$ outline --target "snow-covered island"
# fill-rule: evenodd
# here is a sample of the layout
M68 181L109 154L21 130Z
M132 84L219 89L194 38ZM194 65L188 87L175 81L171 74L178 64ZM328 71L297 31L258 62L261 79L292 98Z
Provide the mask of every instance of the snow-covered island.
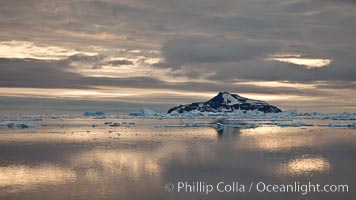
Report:
M219 92L216 96L209 100L205 102L197 102L185 105L180 105L172 108L168 110L168 113L176 114L180 113L197 111L200 112L211 112L215 113L222 112L234 112L257 111L265 113L278 113L283 111L278 108L263 101L250 99L240 96L237 94L232 94L228 92Z

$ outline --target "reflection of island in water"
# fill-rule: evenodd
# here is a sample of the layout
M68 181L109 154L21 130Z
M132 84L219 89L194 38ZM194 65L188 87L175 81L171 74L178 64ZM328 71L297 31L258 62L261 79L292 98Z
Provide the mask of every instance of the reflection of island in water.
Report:
M225 128L221 128L216 130L217 132L218 139L221 139L237 137L240 133L241 132L239 128L229 127L223 127Z
M302 182L311 181L321 184L326 183L349 184L351 188L356 185L353 170L356 166L356 161L352 156L356 151L355 139L352 130L334 130L311 127L307 130L298 128L262 127L254 129L240 129L227 127L218 131L212 128L154 128L150 125L143 127L138 126L124 129L114 129L122 135L110 133L105 129L91 129L91 132L83 132L76 126L65 131L71 134L57 133L49 131L35 134L27 133L10 133L14 135L19 134L14 141L9 139L5 133L1 134L0 143L0 193L1 199L18 199L26 195L27 199L59 199L189 199L195 198L222 199L235 199L240 196L249 199L297 199L301 196L296 193L273 194L265 193L236 194L226 193L214 193L204 196L204 194L168 193L164 191L165 182L190 181L205 181L213 184L222 181L228 182L235 181L242 183L249 183L253 181L262 181L273 184L285 184L297 181ZM353 199L353 193L336 194L312 194L313 199L334 199L338 197L345 199ZM47 129L37 129L42 132Z

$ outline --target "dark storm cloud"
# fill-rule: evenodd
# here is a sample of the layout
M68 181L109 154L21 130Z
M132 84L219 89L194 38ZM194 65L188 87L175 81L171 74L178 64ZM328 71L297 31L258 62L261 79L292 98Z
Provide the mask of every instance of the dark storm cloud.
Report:
M206 72L213 73L215 75L210 75L210 79L215 80L231 80L238 79L270 81L287 81L308 82L322 80L339 80L356 81L356 71L354 65L354 58L347 54L335 51L329 54L333 61L329 66L318 68L309 68L293 64L264 59L260 59L277 52L279 48L278 43L269 42L243 41L223 38L185 37L167 41L163 46L162 50L166 63L161 63L154 65L157 67L167 67L175 70L179 68L179 71L172 71L176 75L187 76L193 78L198 77Z
M169 66L174 66L179 67L186 64L212 63L227 62L233 62L261 57L276 52L279 48L278 44L272 42L240 40L238 39L230 39L218 37L184 37L167 41L162 47L162 53Z
M147 77L114 78L100 77L86 77L76 73L70 72L71 66L65 61L47 61L31 59L21 60L23 59L0 59L0 87L15 87L38 88L58 88L85 89L101 86L137 88L146 89L164 89L175 90L208 92L229 91L239 93L252 93L275 94L288 94L309 95L317 93L312 90L300 90L290 87L263 87L251 85L234 84L233 82L224 82L224 81L212 83L206 82L195 82L171 83ZM323 95L327 93L318 92L319 95Z
M100 69L101 68L105 65L119 66L124 65L133 65L134 63L133 61L125 59L113 60L107 60L105 56L103 55L88 55L81 54L77 54L70 56L64 60L70 64L78 66L80 68Z
M76 54L71 56L70 56L64 61L66 61L70 64L71 63L79 63L81 67L81 68L85 68L98 69L102 67L102 63L104 58L104 56L96 55L92 55L94 56L80 54Z
M237 63L220 65L221 70L217 70L215 75L212 75L210 78L214 80L223 80L244 79L268 81L281 81L304 82L320 81L325 80L336 81L340 80L349 81L356 81L356 70L352 64L343 64L333 63L329 66L324 67L320 68L314 68L308 69L304 67L292 64L275 61L265 60L257 60L249 61ZM189 69L186 70L189 72Z
M164 83L164 82L154 79L146 77L118 78L94 77L85 77L78 73L72 72L73 68L68 60L54 61L48 61L32 59L10 59L0 58L0 87L11 87L56 88L74 88L78 89L83 88L89 88L93 86L109 86L132 87L145 88L154 87L158 88L160 84ZM72 56L69 60L73 60Z
M340 98L339 93L332 93L320 90L310 89L306 88L302 89L298 89L298 87L289 87L267 86L267 87L236 83L236 81L232 82L225 80L213 83L211 82L191 82L171 83L147 77L114 78L100 77L87 77L71 72L72 68L67 60L57 61L48 61L29 59L0 59L0 87L7 87L51 88L89 89L92 87L95 88L102 86L125 88L138 88L151 90L154 89L162 89L183 91L192 92L208 92L229 91L235 93L253 93L273 95L287 95L316 96L326 98ZM164 97L158 96L147 96L139 100L130 98L99 98L104 101L112 101L113 106L124 105L129 111L142 104L155 108L160 111L165 111L170 107L178 103L187 103L195 101L203 101L207 98L190 98L172 94ZM50 101L54 103L47 105L48 109L53 111L56 106L63 104L63 99L57 101ZM100 105L104 102L97 102L95 103L90 103L90 106L97 105L101 108L107 107L109 111L112 110L109 104ZM35 104L42 113L44 104L39 104L37 98L36 103L31 103L31 110ZM80 108L85 109L82 102L76 104L72 102L77 108L70 108L71 112ZM9 102L4 101L5 111L13 107L13 101ZM333 82L325 83L321 87L328 89L327 84L333 85ZM28 98L24 98L23 101L30 103ZM130 102L130 107L126 104L121 102ZM63 108L59 106L59 110L63 113ZM22 66L17 69L12 66ZM287 107L292 106L285 102ZM147 103L152 101L152 104Z
M88 86L80 84L75 81L81 78L80 74L74 73L69 71L70 67L67 62L63 61L48 61L32 59L10 59L0 58L0 87L23 87L46 88L85 88Z

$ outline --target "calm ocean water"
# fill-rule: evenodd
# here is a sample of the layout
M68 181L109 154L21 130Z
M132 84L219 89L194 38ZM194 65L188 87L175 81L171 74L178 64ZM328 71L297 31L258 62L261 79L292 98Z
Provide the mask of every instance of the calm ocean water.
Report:
M154 128L158 124L181 124L180 120L154 120L146 119L138 120L128 119L124 121L137 123L128 127L111 127L104 125L105 121L123 122L117 119L107 120L75 119L61 120L56 119L33 122L46 125L36 129L16 129L0 128L0 199L68 199L196 199L351 199L355 199L356 191L356 129L321 127L317 126L307 127L292 127L284 128L273 126L265 126L253 129L236 129L230 128L218 131L210 127L190 128ZM348 185L349 192L312 192L304 195L300 192L261 192L256 189L258 183L282 185L291 184L305 184L310 183L324 185ZM221 189L237 183L239 187L246 186L245 191L218 191L216 187L220 182ZM201 190L211 184L215 189L208 194ZM252 184L252 191L247 191ZM320 121L312 123L329 123ZM99 126L92 127L93 123Z

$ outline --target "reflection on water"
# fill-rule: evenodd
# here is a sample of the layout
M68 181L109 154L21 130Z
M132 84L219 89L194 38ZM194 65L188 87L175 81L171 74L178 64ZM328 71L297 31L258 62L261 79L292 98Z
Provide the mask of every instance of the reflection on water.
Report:
M291 175L311 175L317 173L325 173L329 171L330 169L330 164L328 160L320 156L307 156L309 155L305 156L299 157L282 164L281 167L281 172Z
M90 171L87 175L91 178L96 178L98 174L106 173L117 174L117 175L122 173L129 174L132 179L137 180L142 177L144 173L152 175L157 175L160 171L160 167L155 159L145 153L141 153L126 151L95 150L75 155L70 159L73 165L78 167L83 166L96 166L96 169L101 169L95 171L91 168L84 168Z
M0 167L0 187L9 187L9 191L14 192L21 190L27 189L43 185L51 185L64 184L68 182L72 182L76 180L77 177L75 171L68 169L62 168L62 167L49 164L41 164L37 166L29 166L20 164L22 165L13 165L4 167Z
M314 140L318 139L305 133L301 134L302 131L299 129L294 128L294 129L290 128L290 129L278 127L258 127L258 128L246 130L243 130L243 134L241 138L247 146L246 147L254 150L263 151L274 152L283 151L287 151L301 147L315 146L315 144L319 144L321 143Z
M235 137L239 136L240 132L240 129L231 127L224 127L226 128L218 129L217 131L218 139L223 139L228 138Z
M275 127L269 126L252 129L239 129L229 128L217 130L210 128L154 128L159 120L133 126L113 128L102 125L104 121L86 122L81 121L77 126L74 121L57 122L65 125L53 125L33 130L15 130L0 129L0 199L59 199L225 199L299 199L298 194L271 194L251 193L247 194L213 193L208 195L170 192L164 190L165 182L190 181L203 181L211 183L234 181L245 183L252 181L261 181L281 184L296 181L313 181L319 183L337 183L348 184L351 188L356 187L356 178L353 171L356 166L356 135L353 129L330 129L326 127L308 127L308 129ZM318 194L312 199L332 199L336 197L344 199L353 199L353 193L334 196ZM90 127L92 123L99 124L97 128Z

